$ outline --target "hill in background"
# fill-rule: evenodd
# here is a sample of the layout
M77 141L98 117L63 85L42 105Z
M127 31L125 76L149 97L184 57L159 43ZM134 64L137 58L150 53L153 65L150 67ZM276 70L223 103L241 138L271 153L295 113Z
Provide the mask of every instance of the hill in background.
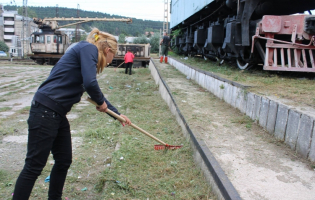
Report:
M123 34L129 36L139 36L143 34L147 31L152 32L159 32L163 27L163 22L161 21L144 20L140 19L132 18L133 21L132 24L128 24L121 22L95 22L81 23L80 28L86 30L84 31L90 32L92 27L97 27L99 30L108 32L114 35L118 35ZM51 17L56 17L56 7L37 7L29 6L28 9L29 17L36 17L40 18ZM104 13L91 11L79 10L79 16L83 18L85 17L94 18L128 18L128 17L116 15L112 15ZM77 17L77 9L71 8L59 7L58 9L59 17ZM17 6L4 6L4 10L19 10L19 14L21 14L21 7ZM61 25L67 24L69 23L73 23L73 21L58 22Z

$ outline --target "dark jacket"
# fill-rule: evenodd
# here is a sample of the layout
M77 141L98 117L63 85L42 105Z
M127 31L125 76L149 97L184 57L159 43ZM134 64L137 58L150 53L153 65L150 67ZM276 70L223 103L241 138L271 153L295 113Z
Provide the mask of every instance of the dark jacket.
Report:
M164 37L163 35L163 39L162 44L166 46L169 46L170 42L170 37L165 35Z
M86 91L90 96L98 105L102 105L104 101L107 103L109 109L120 115L119 111L107 101L100 89L96 77L97 69L96 65L98 61L98 51L96 46L85 41L82 41L66 52L52 69L50 74L46 81L43 82L40 86L34 97L34 100L55 111L62 115L66 115L71 109L74 104L79 102L84 91Z

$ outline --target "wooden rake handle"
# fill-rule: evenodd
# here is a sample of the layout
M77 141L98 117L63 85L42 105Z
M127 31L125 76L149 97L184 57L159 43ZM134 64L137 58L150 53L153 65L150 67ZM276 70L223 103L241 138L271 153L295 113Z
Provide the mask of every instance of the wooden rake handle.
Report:
M125 61L123 62L118 66L117 65L116 69L120 67L121 65L125 63Z
M166 146L170 146L169 145L157 138L141 128L136 125L132 123L131 122L131 126L146 135L158 142ZM116 118L120 121L125 122L127 121L122 117L117 114L108 108L107 109L107 113ZM88 101L98 107L99 105L89 97L88 96L87 101Z

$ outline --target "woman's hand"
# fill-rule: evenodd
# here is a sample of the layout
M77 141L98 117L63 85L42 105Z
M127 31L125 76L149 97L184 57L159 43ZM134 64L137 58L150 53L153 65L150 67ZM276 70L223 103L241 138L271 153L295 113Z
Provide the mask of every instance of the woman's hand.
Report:
M131 125L131 123L130 119L126 116L122 114L119 115L124 118L126 121L127 122L124 122L120 121L120 123L124 126L126 125L124 124Z
M101 112L106 112L107 110L107 105L104 100L104 103L100 106L96 106L96 109Z

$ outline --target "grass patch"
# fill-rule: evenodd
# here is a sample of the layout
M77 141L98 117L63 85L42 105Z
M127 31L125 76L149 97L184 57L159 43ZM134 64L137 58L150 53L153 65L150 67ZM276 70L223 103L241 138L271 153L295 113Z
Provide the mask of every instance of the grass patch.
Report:
M21 109L22 110L16 111L20 114L29 114L29 111L31 106L27 106Z
M110 102L123 114L127 115L135 124L162 140L173 145L184 145L181 149L170 151L158 151L154 150L155 141L131 127L121 126L119 122L106 114L98 112L93 105L86 105L83 109L75 105L72 110L78 117L73 120L69 120L72 132L73 159L63 191L63 198L76 199L196 199L215 199L210 188L200 170L194 163L190 146L183 136L174 116L170 112L167 106L158 93L158 89L147 68L134 69L134 74L130 76L123 73L124 69L117 69L116 73L113 68L106 68L103 73L107 74L98 79L100 87ZM35 185L30 199L47 199L48 183L43 182L50 173L52 165L48 162ZM9 199L14 185L10 188L4 188L0 193L0 198ZM12 170L7 173L15 180L19 174ZM6 124L8 120L12 120L11 125L15 123L13 118L1 120L1 124ZM3 134L12 134L7 125L3 130ZM25 115L30 108L25 108ZM48 160L52 160L51 154Z
M10 176L7 171L0 169L0 189L3 190L11 190L14 188L12 187L14 184Z
M232 123L236 123L246 125L244 126L248 129L251 129L253 122L253 121L249 116L243 115L241 116L240 116L231 120Z
M283 98L292 100L292 105L299 105L303 104L315 108L314 100L315 92L315 74L313 73L280 72L264 71L261 66L255 67L249 70L242 70L238 69L236 65L227 63L220 66L217 62L207 61L198 57L190 57L187 59L172 52L170 52L170 55L181 62L206 71L211 72L222 77L230 80L235 81L241 84L251 86L253 86L247 89L251 92L268 96L273 96L279 98Z
M12 95L17 93L15 90L14 92L10 92L6 93L6 96Z
M0 107L0 112L4 112L12 109L12 107L2 107L1 109Z

